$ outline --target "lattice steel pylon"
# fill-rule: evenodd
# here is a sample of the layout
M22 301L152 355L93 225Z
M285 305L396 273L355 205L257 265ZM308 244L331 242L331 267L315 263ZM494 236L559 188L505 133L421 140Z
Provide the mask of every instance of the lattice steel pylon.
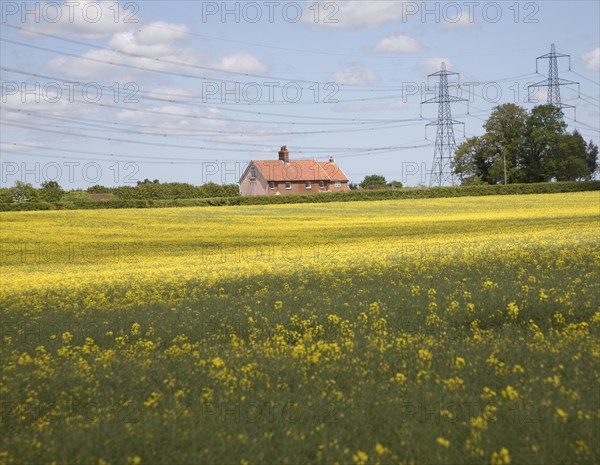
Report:
M548 86L547 103L555 106L561 109L566 108L573 108L576 112L576 106L561 103L560 86L565 85L577 84L579 93L580 82L567 80L559 78L558 63L558 58L565 57L569 57L569 72L571 69L570 55L555 52L556 51L554 42L551 46L551 53L536 57L536 73L538 73L538 61L541 59L549 59L549 66L548 77L547 79L534 84L529 85L528 89L535 87L539 87ZM531 103L531 92L529 92L528 99Z
M452 164L456 147L453 125L465 123L452 119L450 104L454 102L467 101L467 99L449 95L448 86L448 75L458 75L458 73L447 71L444 61L441 63L441 71L428 75L428 78L433 77L439 77L439 84L437 96L430 99L425 100L420 104L431 103L438 103L438 117L436 121L427 124L426 126L437 126L437 130L433 162L429 185L430 187L435 185L442 186L445 181L449 181L451 185L455 184L457 179L452 170Z

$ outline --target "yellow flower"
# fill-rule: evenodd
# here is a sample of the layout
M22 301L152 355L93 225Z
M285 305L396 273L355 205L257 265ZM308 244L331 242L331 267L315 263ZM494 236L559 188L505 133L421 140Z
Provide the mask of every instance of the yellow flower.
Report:
M498 284L493 281L490 279L486 279L482 284L483 289L493 289L498 287Z
M158 404L159 399L161 398L161 394L156 392L152 392L148 399L144 402L144 406L149 407L147 408L154 407Z
M423 360L424 361L430 361L432 358L432 354L429 350L425 349L419 349L418 352L419 359Z
M353 455L353 462L357 465L365 465L368 459L368 455L364 452L359 450L356 454Z
M507 449L503 447L499 452L493 452L491 457L490 464L493 465L509 465L511 462L511 460L508 449Z
M516 303L516 302L513 301L508 304L507 309L508 315L511 319L515 319L518 317L519 313L519 308Z
M471 420L471 424L473 428L480 429L487 429L487 422L485 418L480 416L481 417L472 418Z
M459 369L463 367L465 365L465 361L463 357L457 357L455 360L455 368Z
M509 399L510 400L517 399L519 396L518 392L511 386L509 385L503 390L502 391L502 396Z
M437 444L443 447L448 448L450 444L450 441L442 437L437 437L436 440Z
M555 418L557 418L564 422L566 422L568 418L568 414L563 410L560 408L556 408L556 413Z
M406 383L407 377L403 373L399 372L398 372L395 377L395 379L400 385L404 385Z
M375 447L375 450L377 454L381 456L382 455L386 454L388 451L388 449L381 444L379 443L377 443Z

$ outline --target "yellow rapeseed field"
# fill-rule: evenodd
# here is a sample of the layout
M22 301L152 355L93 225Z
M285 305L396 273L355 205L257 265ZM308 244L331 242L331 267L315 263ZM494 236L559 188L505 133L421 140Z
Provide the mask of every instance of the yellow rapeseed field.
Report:
M600 463L600 272L600 193L579 193L316 204L141 210L54 211L2 213L0 217L2 346L0 463L179 464L352 463L356 464L485 463Z

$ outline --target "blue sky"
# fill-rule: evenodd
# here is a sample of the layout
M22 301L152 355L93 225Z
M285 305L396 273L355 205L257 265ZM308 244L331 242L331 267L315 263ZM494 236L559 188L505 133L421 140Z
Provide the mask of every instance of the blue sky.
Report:
M1 183L3 187L20 180L37 184L45 180L56 180L66 189L129 184L145 178L200 184L208 181L234 183L249 160L276 158L279 146L288 145L291 158L327 159L331 154L353 182L360 182L366 174L380 174L410 186L427 183L433 157L435 128L424 126L437 116L437 104L420 105L437 80L426 80L444 61L449 70L460 73L461 96L471 101L452 105L453 117L466 124L455 127L456 143L483 132L482 125L495 105L512 101L528 108L526 85L546 79L549 60L540 60L536 75L536 57L548 53L553 42L559 52L571 55L571 72L566 57L559 60L560 78L580 82L581 97L575 85L561 88L562 102L577 106L564 112L570 130L578 129L587 140L599 138L599 5L595 1L491 2L310 1L220 2L181 1L161 2L2 2L2 164ZM531 95L543 104L547 88L540 88Z

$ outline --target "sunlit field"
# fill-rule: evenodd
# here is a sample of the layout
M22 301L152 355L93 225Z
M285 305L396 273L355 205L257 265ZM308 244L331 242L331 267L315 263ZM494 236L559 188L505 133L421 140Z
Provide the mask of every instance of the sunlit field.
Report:
M1 214L1 463L112 464L448 464L598 464L600 458L600 193L578 193L315 204L169 209L20 212Z

